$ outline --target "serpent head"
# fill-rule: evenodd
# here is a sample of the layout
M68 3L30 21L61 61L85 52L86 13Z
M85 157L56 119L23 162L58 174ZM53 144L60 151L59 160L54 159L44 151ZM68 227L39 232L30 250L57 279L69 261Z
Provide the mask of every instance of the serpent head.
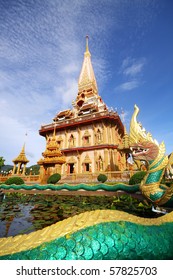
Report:
M163 141L161 145L157 144L159 143L154 139L153 139L151 134L144 129L141 124L137 120L137 116L139 112L139 108L135 105L134 108L134 112L131 119L130 128L129 140L130 148L132 152L132 155L135 160L143 160L148 162L156 159L159 153L160 147L164 153L164 145Z

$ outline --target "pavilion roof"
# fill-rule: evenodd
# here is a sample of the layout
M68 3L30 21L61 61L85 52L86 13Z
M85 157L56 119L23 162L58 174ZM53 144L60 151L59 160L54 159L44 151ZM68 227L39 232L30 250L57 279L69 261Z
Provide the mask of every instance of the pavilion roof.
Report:
M20 153L13 161L15 163L20 163L18 162L23 163L27 163L30 161L26 158L25 151L25 144L24 144Z

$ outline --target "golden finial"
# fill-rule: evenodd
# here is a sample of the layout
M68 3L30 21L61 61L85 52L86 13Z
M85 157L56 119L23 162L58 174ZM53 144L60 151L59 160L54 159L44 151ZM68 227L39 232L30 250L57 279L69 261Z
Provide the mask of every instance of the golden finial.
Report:
M24 142L21 152L22 153L24 154L25 152L25 143Z
M88 34L87 36L86 34L86 52L89 52L88 42L89 38Z
M55 140L56 134L56 126L55 124L53 133L53 137Z

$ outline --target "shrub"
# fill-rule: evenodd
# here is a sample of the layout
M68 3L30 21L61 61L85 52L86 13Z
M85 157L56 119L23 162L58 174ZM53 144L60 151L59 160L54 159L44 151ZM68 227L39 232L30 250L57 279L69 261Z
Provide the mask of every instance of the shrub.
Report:
M22 178L18 177L11 177L5 181L5 184L8 185L14 184L19 185L24 184L24 182Z
M107 176L104 174L99 174L97 178L98 181L103 183L107 180Z
M55 184L61 179L61 175L58 173L56 173L52 175L48 178L47 183L50 184Z
M140 171L136 173L130 178L129 183L129 185L140 184L143 179L145 176L147 172L145 171Z

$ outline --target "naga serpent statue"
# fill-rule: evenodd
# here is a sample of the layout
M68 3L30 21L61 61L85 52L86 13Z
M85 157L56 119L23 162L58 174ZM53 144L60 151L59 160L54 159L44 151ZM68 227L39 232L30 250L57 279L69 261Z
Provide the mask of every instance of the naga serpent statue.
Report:
M120 260L131 259L173 259L173 244L172 240L173 228L173 212L157 218L141 218L121 211L113 210L97 210L80 214L56 223L41 230L36 231L29 234L19 235L14 237L0 238L0 259L5 260L26 260L30 259L43 260L57 260L61 259L65 260L69 260L110 259ZM123 184L114 185L111 190L127 190L127 192L132 192L141 191L142 195L155 206L169 207L173 207L173 189L166 186L160 183L166 167L168 163L168 158L165 154L165 146L163 142L159 145L156 140L153 140L151 134L145 132L141 125L136 120L139 110L135 104L135 109L131 121L129 139L130 148L134 159L139 160L146 161L148 165L148 169L146 175L140 185L130 186ZM107 185L101 185L97 188L101 188L108 189ZM10 186L1 185L1 189L6 189ZM61 188L70 189L70 186L66 185ZM88 185L82 185L80 188L86 189ZM36 188L36 186L31 187Z

